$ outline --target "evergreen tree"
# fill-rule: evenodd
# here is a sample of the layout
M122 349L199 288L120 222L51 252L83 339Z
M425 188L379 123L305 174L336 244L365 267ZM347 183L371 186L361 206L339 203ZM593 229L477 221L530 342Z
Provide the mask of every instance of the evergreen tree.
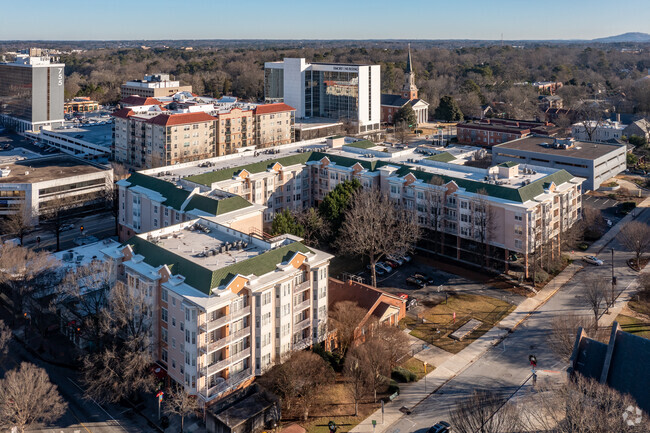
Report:
M453 97L446 95L441 98L440 103L435 111L434 118L449 121L463 121L463 114L458 105L457 101Z
M409 102L403 106L395 113L394 118L394 124L396 125L401 122L404 121L409 127L413 127L417 126L417 119L414 111Z
M272 236L273 235L291 234L296 236L303 237L304 233L304 227L298 223L294 215L289 210L285 209L282 213L276 214L272 223L271 232Z
M361 188L361 183L356 178L339 184L325 196L319 207L319 212L323 218L331 223L332 233L335 236L342 224L345 211L349 207L352 195Z

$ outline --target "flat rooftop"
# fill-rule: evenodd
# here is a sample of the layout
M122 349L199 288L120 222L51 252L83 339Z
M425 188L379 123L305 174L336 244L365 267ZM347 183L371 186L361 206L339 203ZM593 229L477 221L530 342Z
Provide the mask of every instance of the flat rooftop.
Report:
M554 142L554 138L548 137L531 136L504 143L493 147L493 153L503 149L511 149L546 155L562 156L572 158L594 160L626 146L616 144L575 141L572 142L573 146L568 149L551 147Z
M7 183L32 183L41 182L105 171L108 168L101 168L80 159L65 155L57 155L40 158L27 159L20 161L16 161L10 164L0 166L1 170L10 169L8 176L0 177L0 184Z
M76 140L81 140L104 147L111 149L110 148L112 144L112 122L108 122L110 123L85 125L72 127L55 129L47 132L66 138Z
M174 231L150 240L158 246L212 271L217 270L256 256L268 250L259 247L253 242L247 242L229 234L203 224L199 220L197 223ZM146 236L139 236L146 239Z

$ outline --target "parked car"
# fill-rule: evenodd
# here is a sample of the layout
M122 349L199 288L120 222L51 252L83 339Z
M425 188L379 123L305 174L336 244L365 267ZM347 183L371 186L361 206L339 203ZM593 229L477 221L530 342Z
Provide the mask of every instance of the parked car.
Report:
M392 272L392 267L383 263L384 262L379 262L375 265L378 267L382 269L387 273Z
M396 269L398 266L399 268L399 263L391 259L387 259L383 262L389 265L394 269Z
M397 297L398 296L405 301L406 301L406 310L410 310L413 307L417 306L417 300L413 297L405 293L397 293Z
M427 284L431 284L430 285L434 284L434 280L432 277L418 273L417 273L412 276L414 277L421 280Z
M386 257L388 258L388 259L393 261L399 264L399 265L403 265L405 262L403 259L398 256L394 255L390 255Z
M387 272L385 270L377 265L375 267L375 271L377 275L383 275ZM367 269L370 270L371 270L371 266L369 265L367 265Z
M401 256L401 259L408 263L409 262L412 260L411 256L410 256L407 254Z
M419 288L423 288L426 284L421 280L413 276L411 276L406 278L406 284L408 285L415 286Z
M75 227L74 224L68 223L70 224L63 224L61 227L61 231L65 231L73 229Z
M447 433L451 432L451 425L448 423L444 421L440 421L429 429L427 433Z
M605 263L603 261L594 256L590 256L586 256L582 259L586 262L597 266L601 266Z

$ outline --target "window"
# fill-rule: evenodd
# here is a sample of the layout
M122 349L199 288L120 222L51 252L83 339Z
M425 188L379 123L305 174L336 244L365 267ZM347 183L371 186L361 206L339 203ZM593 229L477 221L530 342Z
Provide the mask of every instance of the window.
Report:
M268 291L262 294L262 305L266 305L270 303L271 301L271 293L272 292Z
M391 185L390 190L391 194L398 194L398 187L394 185Z
M181 321L180 324L180 330L183 331L184 331L184 322Z
M522 249L523 249L523 241L520 239L515 239L514 244L515 244L515 248Z
M168 313L167 309L163 308L161 308L161 320L166 323L167 323L168 319Z
M176 321L174 317L172 317L172 326L175 327L176 325ZM173 301L176 301L174 300L176 299L172 298Z
M162 357L162 361L166 363L168 359L168 354L167 350L163 349L162 350L162 354L161 352Z
M167 302L168 302L168 291L166 289L162 289L161 295L162 301Z
M271 313L269 312L267 313L265 313L262 317L261 323L263 327L264 326L270 324L271 320Z
M516 225L515 224L514 229L515 234L520 235L524 234L523 233L523 227L520 225Z
M174 368L175 370L176 366L175 360L172 360L172 368Z
M175 350L176 346L176 341L174 337L172 337L172 348L174 348Z
M168 333L167 329L163 328L161 328L161 337L163 342L167 342L168 340Z
M515 214L514 218L516 222L517 221L522 221L523 219L522 214Z

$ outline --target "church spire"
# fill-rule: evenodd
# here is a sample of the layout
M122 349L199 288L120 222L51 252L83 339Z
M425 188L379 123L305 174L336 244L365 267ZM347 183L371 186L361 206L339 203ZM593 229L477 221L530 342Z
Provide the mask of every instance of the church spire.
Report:
M412 61L411 57L410 42L408 45L408 52L407 63L405 72L408 74L413 73Z
M405 70L405 81L404 85L402 89L402 97L409 100L418 99L418 90L415 84L415 75L412 64L412 60L410 46L410 42L408 45L408 53L407 62Z

